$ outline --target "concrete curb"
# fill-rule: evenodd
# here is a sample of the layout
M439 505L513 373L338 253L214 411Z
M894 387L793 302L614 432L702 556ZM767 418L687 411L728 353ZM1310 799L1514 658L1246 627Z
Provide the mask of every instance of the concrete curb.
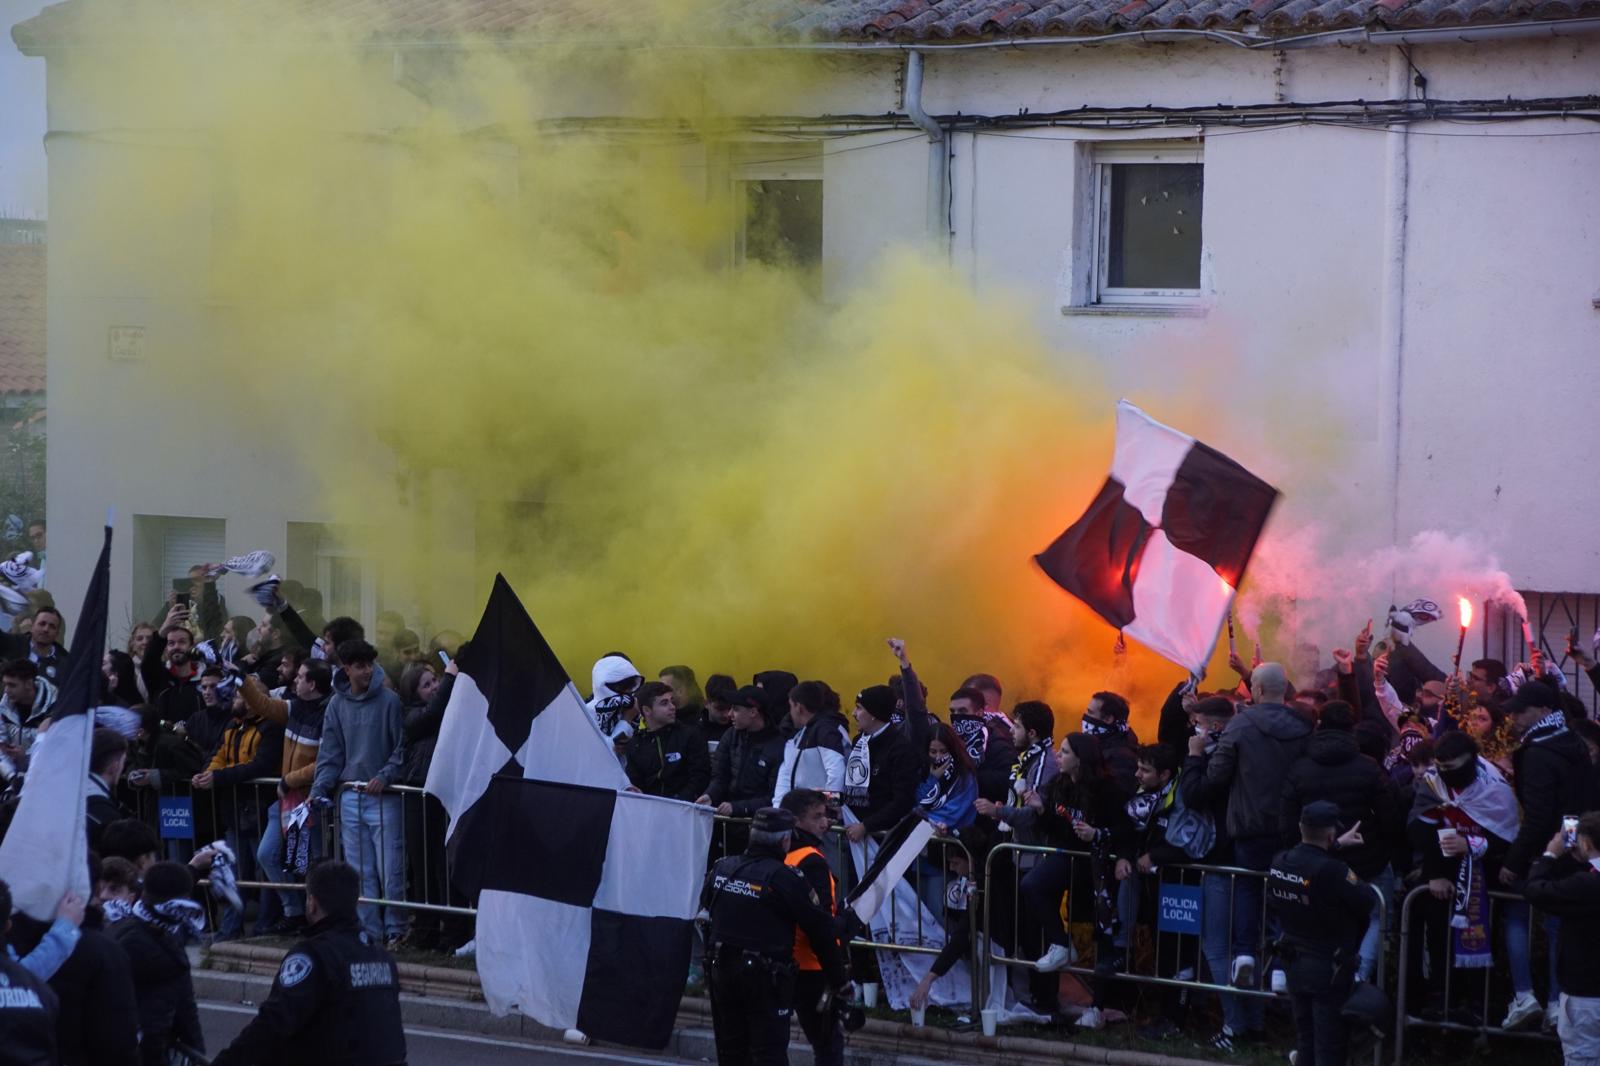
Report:
M1081 1063L1093 1066L1216 1066L1206 1060L1003 1034L995 1037L874 1018L850 1038L846 1059L850 1066L907 1066L919 1062L982 1062L1008 1066L1034 1066L1038 1064ZM556 1044L562 1043L562 1034L521 1015L495 1017L484 1003L476 972L401 962L402 1014L407 1025ZM195 992L201 1000L248 1005L258 1005L266 996L286 949L228 942L211 948L200 960L194 971ZM677 1029L666 1053L692 1061L715 1061L708 999L685 996L680 1007ZM797 1029L789 1058L797 1066L812 1066L811 1052Z

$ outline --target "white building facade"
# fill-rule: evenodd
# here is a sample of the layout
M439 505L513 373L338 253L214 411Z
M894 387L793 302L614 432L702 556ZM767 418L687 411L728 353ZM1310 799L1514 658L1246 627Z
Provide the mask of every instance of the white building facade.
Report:
M1600 422L1590 409L1600 329L1600 8L1592 1L1549 10L1540 22L1479 12L1471 25L1377 23L1369 12L1344 29L1283 20L1269 31L1238 19L1220 29L1105 24L1100 32L1022 38L981 22L946 40L929 27L874 38L855 22L793 40L792 47L828 49L835 80L791 111L837 131L839 115L878 116L875 132L819 140L814 161L770 163L754 152L727 175L815 210L815 231L790 235L819 261L825 293L847 292L887 248L930 244L976 285L1019 293L1054 346L1117 354L1104 370L1114 390L1133 394L1152 377L1203 375L1216 352L1233 348L1249 366L1282 363L1304 390L1291 402L1356 408L1359 430L1340 486L1361 502L1372 543L1402 543L1423 529L1472 529L1493 547L1518 588L1547 595L1532 604L1557 655L1569 625L1594 632L1600 567L1600 487L1585 472L1600 451ZM107 502L132 521L115 560L118 582L112 622L149 613L184 559L263 547L278 552L288 573L328 591L329 607L366 617L386 605L426 615L427 589L381 589L372 562L345 548L324 515L301 513L305 476L266 445L232 439L218 413L209 454L162 463L126 447L128 429L97 417L109 388L132 410L159 409L171 385L140 374L140 346L193 340L208 328L200 262L162 244L159 217L141 223L148 242L138 263L90 262L81 167L138 167L136 157L72 136L104 125L108 103L74 91L73 69L90 58L47 15L15 32L22 50L50 63L50 571L64 603L75 604ZM1490 650L1520 656L1520 636L1504 647L1497 629ZM198 478L204 470L249 471L244 478ZM470 529L451 528L470 555Z

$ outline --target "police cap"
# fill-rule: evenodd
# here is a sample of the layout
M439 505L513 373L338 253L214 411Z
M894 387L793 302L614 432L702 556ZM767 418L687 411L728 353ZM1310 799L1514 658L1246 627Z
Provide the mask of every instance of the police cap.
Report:
M1337 804L1326 800L1319 800L1307 804L1303 809L1300 816L1300 824L1304 827L1314 829L1322 829L1335 828L1339 824L1341 812Z
M796 823L794 813L778 808L766 807L757 811L752 822L752 829L756 831L777 834L787 833L792 831Z

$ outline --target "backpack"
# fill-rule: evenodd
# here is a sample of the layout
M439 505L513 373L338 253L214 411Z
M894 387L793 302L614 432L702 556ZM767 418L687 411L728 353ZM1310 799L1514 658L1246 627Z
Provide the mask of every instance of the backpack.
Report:
M1169 816L1164 835L1167 843L1182 850L1191 860L1202 860L1216 845L1217 829L1214 817L1208 813L1191 808L1184 804L1180 791L1174 790L1173 809Z

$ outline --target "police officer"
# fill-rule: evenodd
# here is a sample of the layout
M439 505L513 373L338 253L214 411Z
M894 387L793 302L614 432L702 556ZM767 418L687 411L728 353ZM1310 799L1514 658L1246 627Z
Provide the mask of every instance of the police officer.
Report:
M798 870L784 863L791 846L795 817L788 811L765 807L755 814L746 853L720 859L708 874L702 894L702 908L709 916L707 962L718 1062L724 1066L786 1064L796 976L794 953L796 927L803 931L816 954L829 988L842 998L849 988L829 911Z
M1336 803L1320 799L1304 806L1300 820L1301 844L1276 856L1268 872L1266 903L1284 931L1282 950L1297 1036L1294 1066L1344 1066L1349 1033L1340 1012L1349 996L1359 959L1359 949L1375 900L1372 891L1362 886L1347 865L1333 856L1340 812ZM1359 844L1359 824L1341 840Z
M795 1009L803 1031L812 1047L814 1066L842 1066L844 1051L844 1029L841 1014L825 1002L829 988L819 957L803 930L796 930L793 954L799 971L796 976ZM797 870L816 894L831 917L837 914L837 883L821 847L831 824L826 796L821 792L808 789L793 789L781 798L780 807L794 816L795 825L785 864Z
M361 881L356 870L344 862L326 861L313 868L306 881L307 936L285 956L269 995L256 1016L225 1051L212 1060L214 1066L267 1066L287 1062L333 1066L404 1066L406 1053L398 995L398 973L392 956L365 933L356 914Z

